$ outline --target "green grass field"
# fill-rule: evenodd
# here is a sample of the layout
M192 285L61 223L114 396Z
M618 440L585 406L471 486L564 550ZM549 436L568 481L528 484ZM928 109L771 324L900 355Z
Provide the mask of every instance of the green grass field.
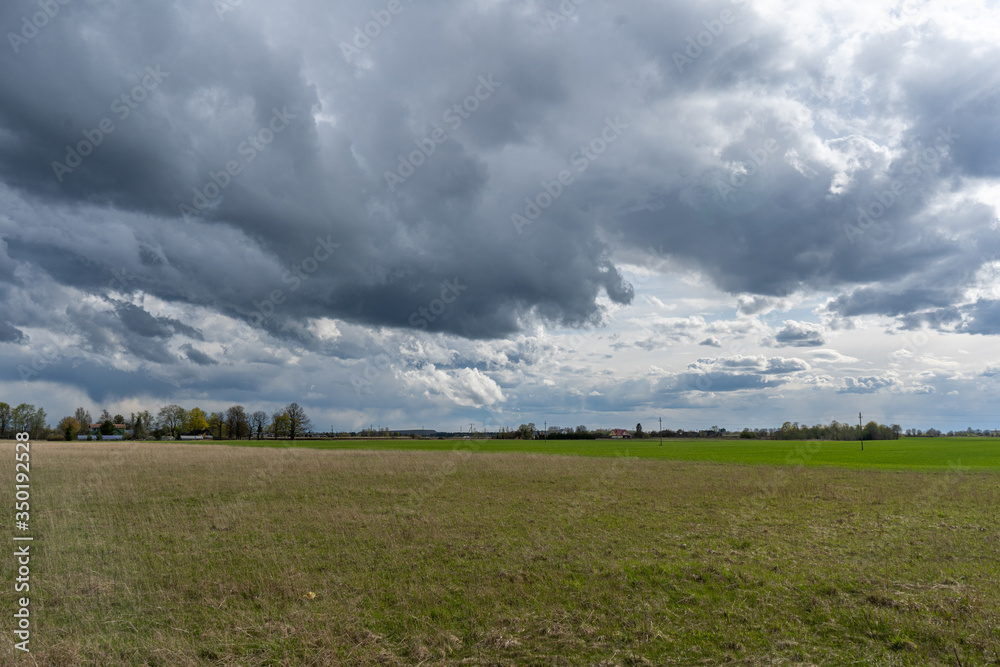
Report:
M805 466L739 465L667 459L704 456L714 461L783 461L789 443L663 443L495 443L507 451L475 456L451 443L378 443L379 451L224 446L171 443L36 443L32 449L32 656L14 653L9 612L0 644L0 663L51 665L592 665L980 665L1000 662L1000 484L988 443L961 440L922 445L908 462L899 443L872 443L873 463L902 470L864 470L843 443L824 443ZM13 499L13 443L0 443L10 471L0 479L0 495ZM16 564L11 550L0 558L0 577L12 583ZM563 456L510 451L539 445ZM630 456L608 458L609 446L627 445ZM948 461L959 458L973 470L947 470ZM9 584L5 607L13 610L13 584ZM407 451L428 444L445 451ZM914 465L945 470L903 470Z
M217 444L248 446L283 447L291 446L318 449L358 449L416 451L468 451L488 453L534 453L555 455L612 457L623 456L681 461L784 465L835 466L858 469L905 470L947 470L957 468L1000 471L1000 438L919 438L866 442L862 451L860 442L679 439L664 439L661 447L659 440L434 440L399 439L300 441L226 441Z

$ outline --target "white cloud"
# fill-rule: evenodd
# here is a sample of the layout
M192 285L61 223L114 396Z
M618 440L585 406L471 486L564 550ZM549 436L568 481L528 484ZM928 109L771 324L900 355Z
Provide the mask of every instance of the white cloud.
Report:
M448 372L437 369L433 364L427 364L424 368L403 372L402 379L410 388L423 390L430 397L441 397L456 405L464 407L479 407L492 406L505 401L503 392L497 383L477 369L465 368Z

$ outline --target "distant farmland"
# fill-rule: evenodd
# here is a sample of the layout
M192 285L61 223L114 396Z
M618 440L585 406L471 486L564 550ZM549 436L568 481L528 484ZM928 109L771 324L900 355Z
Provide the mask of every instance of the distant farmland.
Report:
M820 664L971 665L1000 661L1000 530L995 519L1000 493L995 441L964 439L866 442L863 460L857 443L651 441L427 441L300 443L308 448L248 447L169 443L38 443L31 451L36 560L32 560L32 658L44 665L574 665ZM820 445L803 467L780 465L796 445ZM13 581L14 558L0 558L3 577ZM6 632L1 662L18 659ZM13 497L13 474L0 477L1 492ZM13 443L2 443L3 455L13 462ZM896 470L853 470L862 464ZM947 468L956 459L969 470Z
M972 437L950 438L911 438L866 441L862 452L860 441L801 441L721 439L664 439L661 447L659 440L442 440L386 439L271 441L225 441L217 443L242 446L293 447L324 449L418 450L495 453L512 452L581 456L615 457L619 456L683 461L783 465L835 466L859 469L906 470L949 470L960 469L1000 471L1000 438Z

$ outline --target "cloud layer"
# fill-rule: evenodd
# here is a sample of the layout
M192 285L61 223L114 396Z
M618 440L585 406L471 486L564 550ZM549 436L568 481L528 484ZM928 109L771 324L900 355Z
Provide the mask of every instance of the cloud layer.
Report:
M333 419L356 420L368 395L388 419L404 420L427 404L441 417L489 409L525 413L568 405L592 415L643 406L702 405L717 391L765 398L775 390L918 394L933 381L894 375L887 356L853 349L828 352L869 367L832 375L817 371L814 359L773 356L829 348L838 331L921 332L972 339L1000 334L998 201L1000 168L1000 16L986 1L817 7L775 0L710 0L695 4L510 2L369 4L364 2L214 3L173 0L149 6L113 1L41 5L20 0L0 9L8 40L0 52L0 288L2 377L42 382L66 401L153 401L168 397L269 403L300 399ZM584 335L580 348L599 349L558 392L543 389L548 361L532 347L556 331ZM630 378L608 382L602 354L616 356ZM690 308L690 293L705 288L718 300L708 309ZM666 363L657 353L690 345L685 357ZM651 366L665 370L655 382L635 379Z

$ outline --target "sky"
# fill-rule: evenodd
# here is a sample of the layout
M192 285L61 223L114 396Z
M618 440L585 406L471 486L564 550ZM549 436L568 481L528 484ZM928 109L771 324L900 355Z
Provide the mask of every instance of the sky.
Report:
M368 426L478 430L527 423L572 427L741 428L869 419L910 428L1000 428L1000 44L1000 6L993 0L807 3L772 0L635 1L557 0L289 0L165 0L151 4L108 0L15 0L0 8L0 358L0 401L41 405L54 423L78 407L124 413L176 403L209 411L235 404L271 411L295 401L305 407L317 430L355 430Z

